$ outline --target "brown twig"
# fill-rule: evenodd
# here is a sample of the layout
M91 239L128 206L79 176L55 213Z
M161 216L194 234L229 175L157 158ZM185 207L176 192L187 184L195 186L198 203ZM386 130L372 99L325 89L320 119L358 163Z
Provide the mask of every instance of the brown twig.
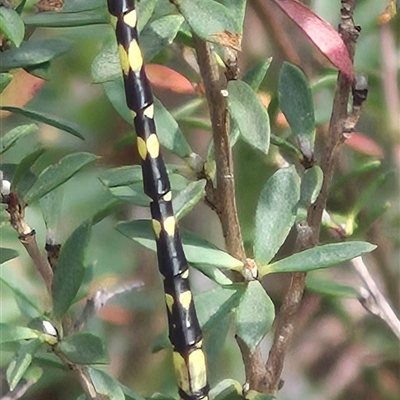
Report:
M340 147L344 140L344 133L351 124L347 111L347 106L352 83L339 71L334 99L333 108L328 132L328 136L322 158L321 165L324 175L323 184L318 198L308 211L306 236L298 235L296 245L300 250L318 245L323 210L325 209L332 178ZM277 318L274 340L266 365L268 373L266 394L276 394L278 390L285 356L293 335L295 319L300 305L305 285L305 273L293 274L291 284L285 297L283 305ZM355 26L352 18L356 0L343 0L341 10L342 18L339 31L352 59L354 56L355 44L360 30ZM354 119L354 115L350 114L350 118Z
M212 127L215 150L216 174L216 188L209 182L207 186L207 200L213 207L219 216L227 248L229 253L246 264L246 258L236 205L233 164L231 148L229 142L229 124L227 108L227 101L223 91L225 90L227 85L226 78L221 74L209 44L194 35L195 48L207 99ZM252 389L258 390L263 387L265 379L265 368L260 348L251 353L244 343L237 339L242 355L245 368L246 380Z
M48 292L51 296L52 291L54 272L58 256L53 256L51 266L48 259L43 255L38 246L36 239L36 233L26 222L24 216L23 208L19 201L17 194L12 192L6 196L3 196L3 200L8 206L7 210L10 216L10 223L17 232L21 243L26 249L33 262L36 269L44 281ZM92 400L102 400L105 398L97 393L90 377L87 367L72 363L66 359L64 355L57 351L57 345L53 347L55 354L64 362L67 367L75 372L87 397ZM73 333L73 322L68 314L63 319L62 323L64 331L64 335L69 335Z
M225 78L220 72L209 43L205 42L194 35L196 52L201 74L203 80L210 116L212 127L215 150L216 174L216 188L209 188L208 197L208 201L213 204L220 218L228 250L233 256L244 262L246 258L237 212L235 193L233 165L232 154L229 142L229 125L226 96L223 94L227 84Z
M24 218L22 205L21 207L18 197L16 193L11 192L10 194L3 199L8 205L7 211L9 212L11 225L15 229L19 236L20 241L26 249L32 260L36 269L41 276L45 283L49 294L52 292L53 272L47 260L40 252L36 239L36 233L26 222Z
M274 338L266 365L267 375L265 392L273 394L277 392L280 386L281 378L281 374L283 369L285 356L293 335L295 322L302 298L304 292L306 273L293 273L291 279L290 285L276 321L274 333ZM312 247L312 241L313 231L304 220L297 225L297 236L294 251L298 252L306 249Z

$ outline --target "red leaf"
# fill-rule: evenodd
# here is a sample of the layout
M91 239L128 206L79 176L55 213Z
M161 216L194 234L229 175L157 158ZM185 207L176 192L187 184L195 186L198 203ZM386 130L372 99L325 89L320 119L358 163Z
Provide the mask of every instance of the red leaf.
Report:
M305 33L310 40L329 61L352 81L354 74L353 69L353 64L346 47L340 35L329 23L322 19L303 4L295 0L273 0L276 5L280 7L285 14Z
M358 152L374 157L381 158L385 157L382 148L372 139L368 137L361 133L353 132L345 142L347 146Z
M192 84L189 80L179 73L165 66L156 64L150 64L145 66L146 73L152 85L161 89L173 91L173 92L183 94L194 94L195 90Z
M28 73L22 69L17 69L13 71L13 79L0 95L0 106L7 106L22 107L31 100L43 85L45 81ZM12 114L8 111L0 111L0 118L5 118Z

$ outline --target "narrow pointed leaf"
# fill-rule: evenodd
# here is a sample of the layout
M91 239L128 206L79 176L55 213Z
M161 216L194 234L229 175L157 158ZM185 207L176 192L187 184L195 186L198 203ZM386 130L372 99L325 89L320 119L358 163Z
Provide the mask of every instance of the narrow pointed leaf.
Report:
M217 385L210 390L210 398L217 400L243 400L243 388L241 383L232 379L225 379L217 384Z
M21 138L37 131L38 127L34 124L27 125L21 125L14 128L8 132L0 138L0 154L2 154L10 148L15 145L16 142Z
M262 82L263 81L272 61L272 57L261 61L256 64L249 70L246 73L243 77L242 80L248 84L254 91L258 90Z
M241 137L253 147L258 149L267 155L269 149L270 133L270 126L268 113L256 94L249 85L242 81L230 81L228 85L228 106L230 114L240 130Z
M234 17L228 8L212 0L174 0L173 2L177 7L194 33L202 39L208 41L240 51L241 47L241 37L242 27Z
M32 40L22 43L19 48L13 48L2 53L0 60L0 69L10 70L9 69L31 66L44 63L53 59L54 58L59 56L67 51L71 44L65 40L57 39L48 39L46 40Z
M321 189L323 181L323 172L321 168L317 165L315 165L305 171L304 175L301 182L301 192L300 203L304 208L308 208L312 203L314 203Z
M268 264L277 252L285 240L295 220L300 196L300 180L293 165L292 167L280 169L270 178L262 190L257 207L256 216L255 241L255 257L257 264L262 265Z
M71 178L75 174L85 166L98 158L98 157L90 153L83 152L68 155L63 158L57 163L46 168L39 176L37 180L25 196L24 201L27 203L36 201Z
M97 24L106 24L109 20L109 16L106 7L97 7L99 8L78 12L73 12L69 13L65 12L43 13L38 13L24 17L24 21L27 26L36 27L54 27L54 28L87 26Z
M34 339L38 338L41 334L41 332L25 327L18 326L6 324L4 323L0 323L0 343L16 342L21 340Z
M56 271L54 277L53 290L52 294L53 300L53 313L56 318L60 320L66 313L73 301L82 283L85 269L84 262L84 257L90 236L91 226L91 222L85 222L74 231L61 248Z
M175 38L184 20L184 18L180 15L167 15L153 21L144 28L140 35L140 43L143 50L143 55L146 62L150 61L167 46L171 44Z
M36 121L41 122L59 129L69 133L83 140L84 140L84 134L79 126L69 121L68 122L61 119L52 115L24 108L7 106L2 106L1 109L4 110L19 114L32 119Z
M13 75L8 73L0 73L0 95L3 91L8 85L12 80L13 79Z
M27 298L29 297L19 289L15 287L0 277L0 281L6 286L13 292L14 298L17 303L20 310L24 315L32 319L34 318L41 317L42 313L38 306L33 303L31 299Z
M31 153L25 156L18 165L13 176L12 181L12 188L17 189L18 195L22 198L25 196L26 192L31 186L27 187L24 185L26 177L28 177L31 172L30 170L33 165L38 159L46 150L43 148L38 148Z
M317 48L331 63L351 80L353 79L353 64L346 47L340 35L329 23L322 19L303 4L296 0L273 0L275 4L279 6L282 10L307 36L310 40Z
M0 247L0 265L4 263L17 257L19 254L16 250L7 248Z
M108 363L108 357L103 342L99 337L89 333L78 333L64 338L58 345L58 349L65 355L68 360L74 363L83 365L94 364L104 364Z
M0 32L17 47L19 47L23 40L25 32L24 24L19 14L13 9L2 6L0 9Z
M157 98L154 99L155 113L155 121L160 141L163 146L177 155L182 158L186 158L190 156L192 152L191 148L178 125L176 121L169 112Z
M259 266L259 273L261 277L269 273L282 272L305 272L329 267L351 259L372 251L377 247L375 245L365 242L349 242L329 244L316 247L300 252L271 264L263 266Z
M259 281L250 281L244 294L241 298L240 303L236 311L236 333L245 343L250 350L250 351L254 351L263 338L271 329L275 314L275 310L274 305L262 286Z
M94 385L97 393L105 396L109 400L125 400L125 396L117 380L109 375L103 371L98 370L93 368L88 368L89 374Z
M193 234L188 232L181 233L184 250L189 263L194 264L208 264L230 269L241 269L243 266L242 262L238 260L204 240ZM116 228L120 233L137 242L143 246L151 250L156 251L156 246L154 238L154 234L151 225L151 221L147 220L135 220L135 221L119 223Z
M206 180L200 180L198 181L192 182L183 190L179 192L177 196L173 200L173 208L177 219L183 218L186 215L194 208L199 201L205 197L205 188Z
M100 181L107 187L113 187L129 185L138 182L142 182L142 171L141 166L137 165L131 166L126 166L109 169L101 173L99 177Z
M202 327L203 331L211 330L217 322L217 321L225 317L236 308L242 295L244 294L246 288L242 285L237 285L229 287L217 287L208 291L202 292L195 297L195 304L200 324Z
M316 278L309 274L308 273L306 281L306 285L307 289L320 294L327 296L342 298L351 298L355 299L359 298L359 294L357 290L353 287L337 283L331 280L326 279Z
M33 339L26 343L22 343L20 348L10 363L7 369L6 375L10 390L13 391L20 381L26 371L31 364L34 355L42 343L41 339Z
M294 135L296 135L299 145L301 151L308 159L312 159L314 151L315 124L314 109L311 90L304 74L298 67L288 63L284 63L280 71L278 88L279 94L279 99L280 107L286 118Z

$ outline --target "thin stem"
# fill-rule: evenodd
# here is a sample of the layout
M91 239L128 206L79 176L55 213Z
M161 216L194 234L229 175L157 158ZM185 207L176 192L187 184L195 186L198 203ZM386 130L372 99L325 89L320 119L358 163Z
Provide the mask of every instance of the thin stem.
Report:
M237 212L235 192L234 178L232 154L229 142L229 122L227 108L227 100L223 93L226 88L226 79L221 75L217 64L209 44L200 39L194 35L197 57L204 85L211 120L215 150L216 174L216 179L217 183L216 187L209 191L210 198L208 200L215 208L220 218L226 242L227 248L230 254L244 262L246 258Z
M229 253L246 264L246 256L238 216L236 204L235 187L232 154L229 139L229 123L226 98L223 91L227 86L226 78L220 73L210 45L194 35L195 46L201 75L203 80L212 127L215 151L216 173L216 188L212 187L210 180L207 186L207 201L216 211L220 219L227 248ZM251 389L262 390L265 382L265 368L260 347L251 353L246 345L237 338L238 345L241 351L245 369L246 379Z
M388 303L371 276L361 256L355 258L351 261L355 269L363 281L365 288L364 293L360 293L364 296L360 300L362 304L368 311L384 320L399 339L400 339L400 322L393 310Z
M344 140L344 129L350 125L348 121L349 117L347 107L352 83L339 71L337 82L327 140L323 154L321 165L324 175L323 185L316 201L308 210L307 223L304 230L299 232L296 244L297 249L302 250L316 246L319 241L320 230L323 212L325 208L340 147ZM267 378L267 388L266 393L275 395L279 389L280 377L282 370L285 356L293 335L295 318L300 305L305 286L305 280L306 274L297 273L292 275L292 280L281 309L277 319L273 342L266 365L268 373ZM341 9L342 19L339 31L352 59L354 55L355 45L359 32L352 19L356 0L343 0ZM349 116L354 119L353 115Z

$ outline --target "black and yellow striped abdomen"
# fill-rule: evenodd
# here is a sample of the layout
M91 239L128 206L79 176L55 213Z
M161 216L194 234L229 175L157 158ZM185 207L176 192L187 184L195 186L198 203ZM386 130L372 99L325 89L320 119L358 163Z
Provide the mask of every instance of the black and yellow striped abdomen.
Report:
M178 228L172 207L172 199L169 179L161 153L154 120L153 98L149 82L145 73L142 54L139 46L136 26L137 18L134 0L108 0L108 6L115 28L121 67L123 74L127 105L132 112L137 136L137 145L142 164L144 190L151 200L150 205L154 232L156 240L159 269L163 277L168 317L169 335L174 351L174 365L181 398L187 400L208 400L208 388L205 357L202 344L202 334L195 310L192 293L190 289L188 264L183 250Z

